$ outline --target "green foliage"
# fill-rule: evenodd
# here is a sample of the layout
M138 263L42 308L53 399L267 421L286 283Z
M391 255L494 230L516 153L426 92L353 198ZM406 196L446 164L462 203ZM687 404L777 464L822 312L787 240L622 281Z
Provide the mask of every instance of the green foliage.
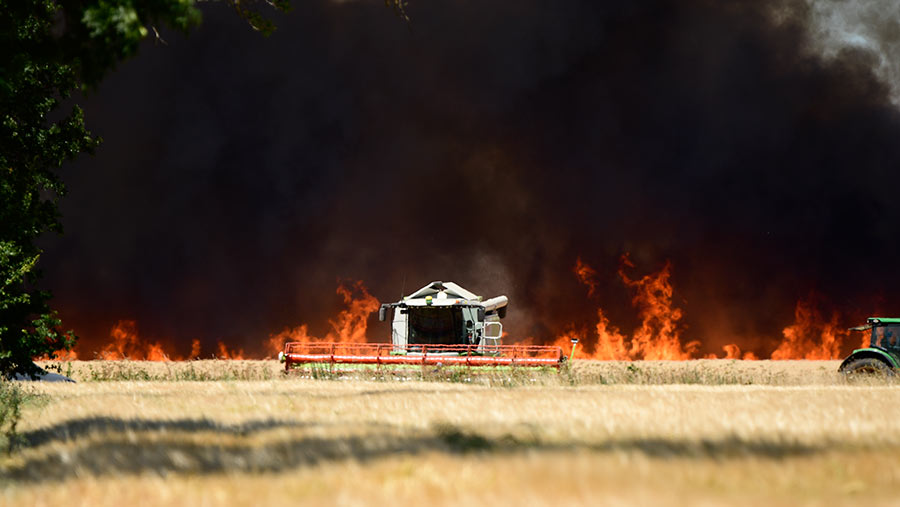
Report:
M410 20L406 12L407 3L402 0L385 0L385 5L393 9L395 15L408 22Z
M271 35L276 28L274 23L259 12L258 8L261 2L258 0L229 0L229 4L232 6L239 16L246 20L253 29L259 31L265 36ZM288 0L264 0L265 4L283 12L288 12L291 7Z
M46 121L47 117L76 85L76 75L72 66L58 63L51 33L57 10L52 2L2 2L0 6L0 66L0 372L34 373L31 356L46 353L46 348L60 349L71 343L73 336L55 331L58 322L47 304L49 294L32 288L39 274L35 268L41 252L33 242L45 231L60 231L57 203L65 188L53 170L82 151L90 151L97 142L84 132L81 110L76 108L56 121Z
M5 447L7 452L11 452L17 440L17 426L21 416L21 410L27 396L21 386L16 383L0 379L0 446Z
M66 189L56 172L63 163L95 149L100 140L86 131L82 109L71 104L68 111L60 111L62 103L74 92L94 86L119 62L134 55L141 41L158 25L185 32L200 22L201 15L193 0L0 0L0 105L0 377L14 373L36 374L31 358L39 356L54 357L54 351L68 349L74 344L75 335L58 330L61 323L48 304L50 293L35 288L40 274L36 267L41 253L35 242L39 236L49 231L61 232L58 204ZM283 11L287 8L286 0L277 0L273 5ZM261 24L263 18L245 16L252 25Z
M137 52L140 43L151 31L147 29L161 24L183 32L200 23L201 15L193 0L97 0L86 3L72 3L76 8L66 13L68 32L61 40L68 46L67 56L77 63L81 80L88 85L94 85L119 62L132 56ZM63 9L70 8L68 2L62 1Z

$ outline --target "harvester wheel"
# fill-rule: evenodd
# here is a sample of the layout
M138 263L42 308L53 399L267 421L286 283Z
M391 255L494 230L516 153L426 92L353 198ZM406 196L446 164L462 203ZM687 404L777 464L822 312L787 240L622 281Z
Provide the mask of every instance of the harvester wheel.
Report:
M853 375L851 376L864 375L892 376L896 373L893 368L882 360L875 358L870 357L853 360L840 371L846 375Z

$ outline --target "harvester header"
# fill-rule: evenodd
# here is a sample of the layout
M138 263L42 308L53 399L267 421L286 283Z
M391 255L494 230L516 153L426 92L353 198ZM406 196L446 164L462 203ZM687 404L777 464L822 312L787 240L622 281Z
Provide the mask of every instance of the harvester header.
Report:
M548 367L559 368L565 360L562 349L554 346L502 345L503 325L500 321L507 315L508 299L505 295L485 299L452 282L435 281L393 303L382 304L379 309L379 321L385 321L391 317L391 343L307 343L293 342L285 344L285 349L279 356L285 363L288 371L297 366L311 363L342 364L367 364L379 366L402 365L476 367Z

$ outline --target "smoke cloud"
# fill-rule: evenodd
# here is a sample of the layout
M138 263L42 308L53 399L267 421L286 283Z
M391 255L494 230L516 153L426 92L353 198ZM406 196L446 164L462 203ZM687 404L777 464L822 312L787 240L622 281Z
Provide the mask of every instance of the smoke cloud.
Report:
M647 2L435 1L412 3L410 29L379 2L331 2L299 2L274 35L264 40L222 6L205 6L205 24L189 37L164 32L167 45L146 44L138 58L125 64L85 101L89 126L106 140L96 156L81 159L63 170L70 189L62 207L66 236L46 238L45 277L67 324L80 334L86 347L104 342L116 321L133 319L147 338L187 349L195 338L209 351L219 341L250 351L263 344L269 334L304 323L321 336L343 303L334 290L341 280L363 280L374 296L388 302L433 280L452 280L484 296L509 294L508 340L550 341L568 326L592 326L599 307L622 330L639 326L629 292L617 274L621 255L629 252L636 276L659 270L670 260L675 304L684 311L684 339L702 341L702 352L718 351L729 342L767 358L794 315L796 301L812 293L851 322L875 311L897 312L892 289L900 280L896 265L900 211L894 197L900 163L897 78L896 2L731 2L656 0ZM578 257L597 270L597 291L590 298L572 271ZM371 323L369 337L389 337L388 325Z
M870 58L872 67L879 79L890 86L892 101L895 105L900 104L900 2L893 0L868 2L853 0L808 0L811 42L816 51L826 60L834 59L844 52L859 52L861 58Z

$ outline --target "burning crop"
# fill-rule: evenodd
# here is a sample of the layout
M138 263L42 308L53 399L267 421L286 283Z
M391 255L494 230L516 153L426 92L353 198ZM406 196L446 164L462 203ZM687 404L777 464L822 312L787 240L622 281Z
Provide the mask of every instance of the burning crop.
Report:
M691 358L699 346L699 342L682 343L680 322L683 312L672 303L673 289L670 279L672 265L668 263L658 272L634 279L625 271L635 267L627 255L622 257L618 274L623 283L632 293L632 303L639 313L641 325L628 337L612 325L602 308L598 308L594 335L585 340L588 358L605 360L683 360ZM578 258L574 271L580 282L588 288L588 296L594 295L597 289L596 271ZM563 345L580 334L569 331L558 338L555 343Z
M844 343L849 342L850 332L839 325L839 316L835 311L829 320L824 319L821 312L816 306L812 298L799 300L795 310L795 322L783 330L783 340L771 355L771 359L802 359L817 360L836 359L842 357L842 350ZM863 347L867 346L867 336L865 336L861 345Z
M336 290L345 307L333 318L328 320L330 329L322 338L311 335L307 324L287 328L263 341L258 353L246 352L243 348L229 344L222 340L217 341L215 347L205 357L228 360L257 359L271 357L283 348L285 342L292 341L306 342L313 341L324 341L346 343L367 341L367 318L378 309L379 302L368 291L362 281L340 283ZM198 359L204 357L200 339L192 339L189 353L184 355L176 351L176 347L166 345L161 341L150 341L140 335L137 321L131 320L120 320L110 329L107 343L91 351L87 351L85 346L78 346L71 351L60 351L56 353L57 359L67 361L90 357L103 360L118 360L173 361Z
M237 349L229 350L227 346L222 342L217 342L217 351L216 358L220 359L233 360L241 360L246 359L243 349Z
M167 353L159 342L144 342L139 339L136 322L131 320L120 320L110 331L111 342L104 347L97 354L100 359L109 360L131 359L138 360L161 361L180 358Z
M601 360L684 360L698 358L702 344L701 340L684 340L683 313L673 302L674 288L671 282L672 264L668 262L657 272L638 277L628 274L636 267L626 254L622 258L618 274L621 281L631 293L632 306L637 310L641 324L631 334L624 333L612 323L603 308L596 309L596 321L590 333L587 326L564 332L555 339L554 344L567 348L574 339L585 347L578 357ZM811 297L798 301L795 311L795 321L783 329L783 337L768 357L775 360L800 359L823 360L840 358L850 339L849 331L839 325L840 318L836 311L826 320ZM573 270L580 283L587 287L588 298L598 293L597 271L578 258ZM760 358L755 351L743 351L737 343L730 343L721 347L725 355L707 354L703 358L716 358L754 360Z
M286 342L300 342L304 343L317 342L360 343L368 341L367 335L368 317L379 308L379 301L369 293L362 281L340 283L335 292L341 296L346 308L340 311L335 318L329 320L330 329L322 338L311 335L306 324L284 330L270 336L267 342L269 354L276 354L283 349Z
M708 358L756 360L761 357L776 359L835 359L841 357L850 342L850 335L840 324L840 316L834 311L827 320L812 296L798 301L794 314L794 322L783 328L782 337L768 350L752 350L740 341L721 346L722 353L703 353L703 340L686 338L685 312L676 303L676 290L672 282L673 264L667 261L658 271L642 275L635 275L636 267L629 256L621 257L617 274L639 319L639 324L628 333L614 323L606 309L597 306L593 324L572 325L548 342L569 350L576 341L580 344L576 357L599 360L683 360ZM332 318L328 319L328 329L322 334L314 334L305 323L271 334L249 350L220 339L205 355L219 359L252 359L272 357L282 350L286 342L316 343L331 342L346 344L372 342L367 334L369 316L379 308L379 302L361 281L342 281L334 291L344 307ZM87 357L106 360L169 361L204 358L201 340L193 338L189 353L182 353L165 340L150 340L140 336L137 321L120 319L110 330L108 342L92 351L80 347L74 351L57 353L57 360L74 360ZM587 297L595 299L601 292L598 271L578 257L572 271L587 291ZM541 337L530 337L524 340L509 340L504 336L505 341L521 344L542 342Z

